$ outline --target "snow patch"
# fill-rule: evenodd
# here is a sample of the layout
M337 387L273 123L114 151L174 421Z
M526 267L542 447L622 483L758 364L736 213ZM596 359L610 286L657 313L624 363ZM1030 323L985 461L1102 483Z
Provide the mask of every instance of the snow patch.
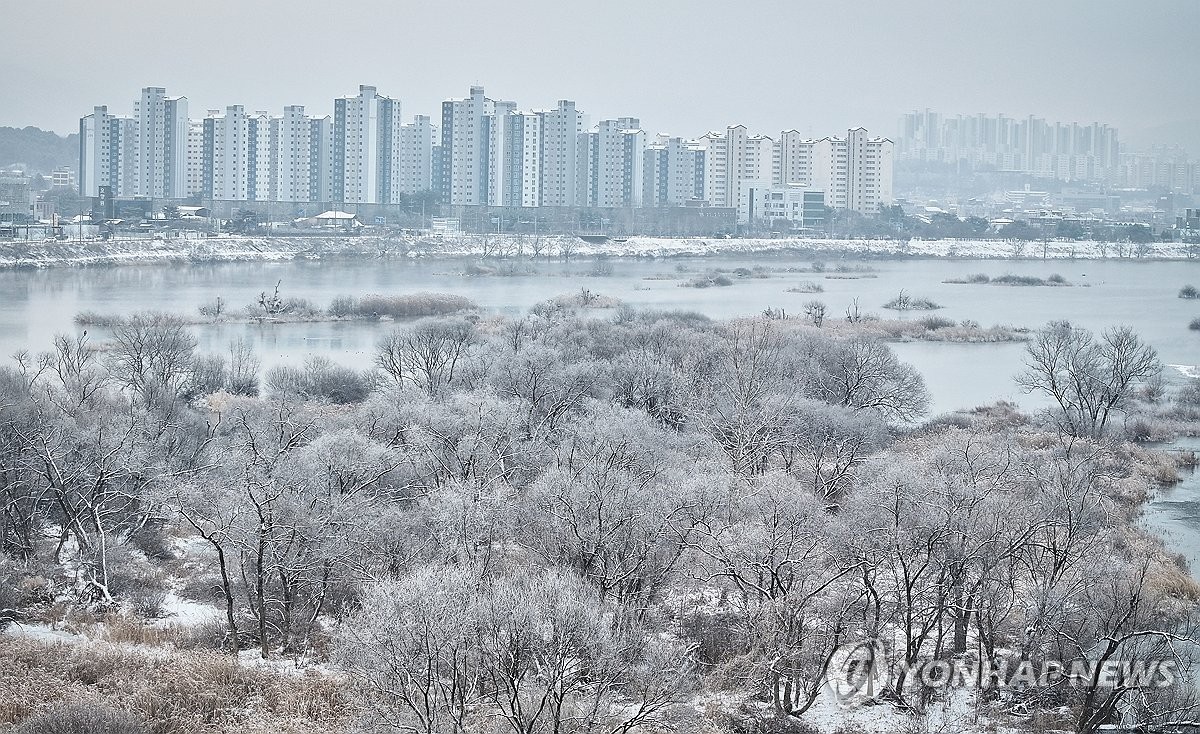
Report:
M1192 365L1185 365L1169 364L1168 367L1174 369L1186 378L1196 378L1200 377L1200 366Z

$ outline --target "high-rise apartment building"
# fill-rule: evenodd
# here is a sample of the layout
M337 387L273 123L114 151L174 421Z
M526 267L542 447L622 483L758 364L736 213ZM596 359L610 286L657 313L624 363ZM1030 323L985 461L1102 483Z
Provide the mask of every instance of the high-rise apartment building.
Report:
M695 143L704 150L704 197L711 206L737 207L743 182L757 182L770 183L774 158L774 142L771 138L759 135L750 135L744 125L728 126L724 132L710 132L698 139Z
M394 190L398 198L400 186L399 146L402 121L399 101L379 95L373 86L361 85L357 96L335 98L333 121L333 177L331 192L334 201L349 203L391 203Z
M272 130L274 200L289 202L308 202L312 200L312 178L310 174L312 155L312 124L302 105L284 107L283 115L271 120Z
M80 156L78 175L79 189L82 196L89 197L97 197L101 186L111 186L114 193L119 183L119 170L120 156L119 143L120 129L115 116L109 114L106 106L96 106L91 114L80 119L79 134Z
M577 205L577 189L579 137L586 127L586 118L573 101L559 100L555 109L536 112L541 120L542 147L541 174L541 205L552 207L572 207Z
M133 106L133 117L136 123L135 173L133 195L154 198L179 198L185 195L185 179L186 143L189 119L186 97L167 97L165 88L147 86Z
M466 206L488 204L491 127L485 120L494 116L495 103L486 97L483 87L470 88L470 96L464 99L453 99L442 102L441 129L442 182L441 199L444 204Z
M680 206L703 200L705 188L704 174L706 149L700 145L677 137L660 136L653 142L648 144L644 153L642 205L651 207Z
M644 188L643 171L646 136L637 118L622 118L615 120L603 120L587 132L579 135L577 186L577 201L580 206L599 207L635 207L641 205Z
M412 122L401 126L399 144L399 174L398 193L411 194L428 191L432 188L432 153L436 131L429 116L417 115Z
M503 118L503 137L502 196L498 203L503 206L518 207L538 207L541 201L542 118L536 113L514 111Z
M219 201L246 201L251 199L251 135L250 118L242 105L230 105L224 112L210 111L204 122L205 171L204 196Z
M826 206L851 210L866 214L875 214L882 205L891 204L892 198L893 143L888 139L870 136L864 128L848 130L846 137L826 137L818 139L806 139L795 130L783 131L773 146L771 183L777 187L797 185L824 192Z
M204 164L205 160L204 137L204 124L202 120L189 120L188 129L185 146L185 154L184 197L190 197L203 194L204 188Z

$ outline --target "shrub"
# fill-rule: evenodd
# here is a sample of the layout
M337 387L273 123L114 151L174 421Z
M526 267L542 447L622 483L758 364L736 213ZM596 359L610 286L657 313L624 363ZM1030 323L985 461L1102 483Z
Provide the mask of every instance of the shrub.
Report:
M588 274L593 277L608 277L613 275L614 269L613 265L606 256L597 256L596 260L593 262Z
M712 321L711 317L697 311L678 309L660 310L649 309L638 311L639 320L647 323L668 322L692 329L699 329L707 327Z
M220 355L206 354L199 354L192 359L190 384L185 392L187 398L211 394L223 388L226 381L226 366L224 357Z
M285 365L274 366L266 373L266 385L276 398L298 398L324 400L337 404L346 404L360 402L370 393L371 383L367 376L357 370L334 363L326 357L315 356L306 360L302 368Z
M226 302L218 295L214 300L200 305L198 309L199 314L205 317L212 318L216 318L227 312L228 308Z
M726 275L717 271L711 271L679 284L684 287L701 288L716 287L722 287L734 285L732 279Z
M200 650L218 652L227 649L226 640L228 629L226 622L222 620L211 620L202 623L174 628L174 643L176 648L184 650Z
M1179 298L1188 299L1193 299L1200 298L1200 290L1189 284L1180 289L1178 296Z
M355 312L360 316L386 316L396 319L410 319L456 313L476 308L474 302L462 296L440 293L418 292L418 293L388 296L375 294L365 296L358 300Z
M992 279L992 284L1033 287L1045 285L1045 280L1034 276L1027 276L1008 274L1003 275Z
M1155 433L1155 428L1150 421L1143 417L1137 417L1129 422L1126 426L1125 430L1127 439L1134 442L1145 442L1153 440Z
M327 312L330 316L341 318L349 317L358 313L358 301L354 297L348 296L338 296L333 299L328 307Z
M883 305L883 308L900 311L911 310L936 310L944 307L928 298L910 296L902 291L899 295Z
M132 712L112 708L95 701L73 701L58 703L29 718L12 730L12 734L141 734L149 731L144 721Z
M1066 285L1067 282L1063 276L1057 273L1054 273L1047 277L1046 282L1051 283L1057 285Z
M720 728L732 734L819 734L820 730L796 717L790 716L776 715L770 710L755 710L744 706L723 716L725 720Z
M695 612L682 619L682 632L696 644L694 655L699 662L705 665L716 665L726 662L738 652L737 636L734 628L739 621L738 616L732 613L710 614Z
M75 324L80 326L113 327L121 325L127 320L124 316L117 315L103 314L93 311L84 311L76 314L74 318Z
M939 329L957 326L954 320L938 316L930 316L921 319L918 323L926 329L931 331Z
M128 540L135 547L145 553L148 558L159 560L168 560L175 557L175 552L168 534L167 522L160 518L154 518L138 525L129 533Z
M259 393L259 380L257 374L248 374L236 375L230 375L228 382L227 391L232 394L242 396L257 397Z
M1189 323L1189 330L1200 331L1200 316L1192 319Z
M134 552L130 546L122 544L116 544L109 549L107 562L108 576L108 590L114 598L127 602L134 611L141 616L151 618L159 616L162 611L162 605L166 598L167 584L164 574L158 569L148 564Z
M812 293L821 293L825 291L821 284L810 281L803 281L788 289L787 292L794 293L801 293L805 294Z
M310 317L320 315L321 311L318 307L306 298L289 298L284 301L284 313L297 316Z
M258 302L245 306L245 312L252 317L258 318L290 316L296 318L306 318L310 319L321 315L321 310L307 298L279 298L276 294L273 298L264 296Z
M1175 396L1175 403L1190 407L1200 407L1200 378L1190 378Z
M986 284L990 282L989 276L983 273L976 273L960 278L951 278L944 281L945 283L954 284Z
M17 566L17 562L0 554L0 634L8 624L19 619L19 615L23 601L19 588L19 584L23 579L23 574Z

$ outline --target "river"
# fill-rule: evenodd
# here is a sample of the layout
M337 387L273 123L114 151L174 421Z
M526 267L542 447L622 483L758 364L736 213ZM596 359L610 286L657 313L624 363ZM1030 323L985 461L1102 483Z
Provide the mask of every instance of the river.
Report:
M465 276L467 262L451 260L386 260L304 261L13 270L0 272L0 355L22 348L45 349L56 332L74 330L73 315L84 310L116 314L147 308L193 314L201 304L220 298L237 308L280 283L281 296L307 298L323 307L336 295L438 291L466 295L488 311L518 315L548 297L587 288L641 307L692 309L714 317L747 316L778 306L797 314L805 301L816 298L827 303L832 317L839 317L856 297L864 310L889 315L879 307L900 292L931 298L946 307L935 313L953 319L1036 327L1051 319L1065 319L1095 330L1126 323L1157 348L1164 364L1200 365L1200 333L1189 331L1186 324L1200 313L1200 303L1177 298L1178 289L1187 282L1200 283L1200 262L1112 261L900 260L826 263L874 268L870 278L832 278L810 273L774 272L767 279L740 279L733 286L698 289L678 286L687 275L677 270L763 266L776 270L810 265L808 261L782 257L614 261L612 277L591 277L588 262L539 262L536 274L516 276ZM1002 398L1027 403L1010 379L1020 368L1022 348L1020 344L976 345L905 343L894 346L899 354L926 374L937 413ZM324 354L342 363L367 365L375 341L390 327L387 323L330 322L277 325L220 324L195 327L202 349L223 352L231 337L243 336L253 341L265 365L300 361L308 354ZM1046 276L1060 272L1074 287L1017 287L947 284L942 281L975 273ZM818 282L825 292L811 295L786 292L801 281Z

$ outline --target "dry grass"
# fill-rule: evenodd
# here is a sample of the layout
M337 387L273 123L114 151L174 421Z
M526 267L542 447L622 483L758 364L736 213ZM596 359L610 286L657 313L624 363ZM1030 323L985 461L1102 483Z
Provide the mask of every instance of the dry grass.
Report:
M371 294L341 304L340 308L346 308L349 312L362 317L381 316L389 316L395 319L409 319L458 313L476 308L475 303L466 297L452 294L423 292L409 294L387 295Z
M133 648L101 642L73 645L51 645L15 638L0 638L0 689L7 694L0 697L0 728L20 722L56 703L88 699L100 701L113 708L137 713L155 734L179 734L198 731L242 732L319 732L346 731L348 721L347 694L339 680L312 672L297 674L243 665L233 658L212 653Z
M868 318L857 322L849 322L834 312L825 321L821 331L836 338L848 338L858 336L878 338L887 341L931 341L965 343L994 343L1028 341L1029 330L1000 325L984 327L972 322L955 322L939 317L927 317L912 320Z

